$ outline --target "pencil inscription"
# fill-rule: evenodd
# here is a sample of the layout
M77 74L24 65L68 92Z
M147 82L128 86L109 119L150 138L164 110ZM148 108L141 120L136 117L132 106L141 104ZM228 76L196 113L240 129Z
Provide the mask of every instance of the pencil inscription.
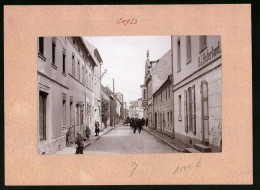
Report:
M202 158L200 158L196 163L192 163L187 165L181 166L177 166L174 171L173 174L176 175L179 173L188 171L189 170L193 168L198 168L200 167L202 162Z

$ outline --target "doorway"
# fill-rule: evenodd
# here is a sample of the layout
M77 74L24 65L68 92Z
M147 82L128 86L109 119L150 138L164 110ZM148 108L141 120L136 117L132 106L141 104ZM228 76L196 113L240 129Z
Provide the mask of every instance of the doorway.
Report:
M208 102L208 82L206 81L202 81L201 84L201 95L202 113L202 132L203 130L202 140L203 144L208 145L209 145L209 119Z
M39 132L40 140L46 140L46 105L47 93L45 93L41 91L40 90L39 97Z

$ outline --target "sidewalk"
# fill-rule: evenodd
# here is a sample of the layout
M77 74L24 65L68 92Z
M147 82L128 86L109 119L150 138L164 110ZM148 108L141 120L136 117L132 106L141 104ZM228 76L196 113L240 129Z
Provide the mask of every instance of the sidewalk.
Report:
M184 152L184 149L188 147L187 145L175 139L173 139L170 137L157 131L153 130L152 129L145 126L142 128L149 133L163 141L165 143L172 147L173 149L179 152Z
M100 130L99 136L95 136L95 133L94 133L90 136L89 140L85 141L84 144L84 149L93 143L105 134L114 129L116 127L108 126L105 128L101 131ZM54 154L75 154L76 150L76 148L75 143L74 145L73 143L71 147L67 147L60 151L58 151Z

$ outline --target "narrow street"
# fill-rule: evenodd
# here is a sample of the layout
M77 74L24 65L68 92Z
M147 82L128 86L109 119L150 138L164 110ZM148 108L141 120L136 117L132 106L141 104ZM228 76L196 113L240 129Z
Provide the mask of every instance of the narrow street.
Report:
M131 126L125 126L121 125L121 126L116 128L104 135L98 140L94 143L88 147L84 149L84 154L99 154L110 153L108 154L123 153L125 154L130 153L178 153L169 146L157 138L145 131L143 129L141 133L140 134L137 130L135 134L130 127Z

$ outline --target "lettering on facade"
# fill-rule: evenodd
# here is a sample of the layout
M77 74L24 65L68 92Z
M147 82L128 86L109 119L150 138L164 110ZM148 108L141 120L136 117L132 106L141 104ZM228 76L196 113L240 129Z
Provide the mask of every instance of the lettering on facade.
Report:
M125 19L121 18L115 23L119 24L123 24L125 26L128 24L137 24L137 19L135 18L129 19Z
M198 58L198 67L201 67L205 65L211 61L213 59L218 56L220 56L221 52L221 49L220 42L218 42L218 46L214 48L212 47L211 51L208 51L208 49L205 53L205 51L200 53L200 56Z

